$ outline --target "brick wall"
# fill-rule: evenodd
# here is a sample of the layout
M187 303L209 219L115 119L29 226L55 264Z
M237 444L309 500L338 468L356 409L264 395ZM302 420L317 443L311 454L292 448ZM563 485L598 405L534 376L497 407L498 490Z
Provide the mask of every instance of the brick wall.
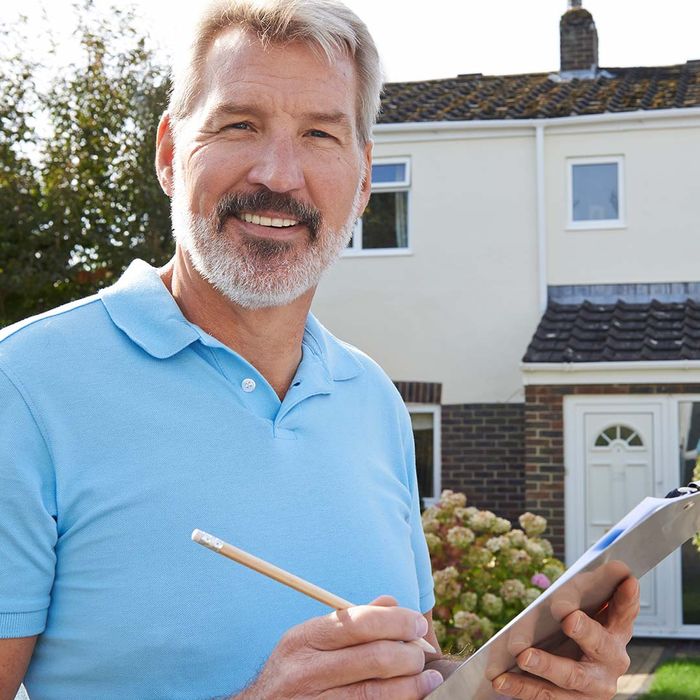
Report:
M568 11L562 16L560 23L560 65L561 71L583 70L590 70L592 66L598 67L598 38L596 28L591 14L583 8L576 8Z
M663 385L630 385L526 386L526 401L524 411L524 433L525 447L524 470L524 504L526 509L543 515L548 518L549 528L546 535L552 543L558 556L563 557L564 553L564 447L563 424L563 397L570 395L640 395L700 393L700 384L667 384Z
M394 381L394 384L401 395L402 399L407 403L432 404L441 404L442 387L442 383L436 383L409 381Z
M524 461L523 404L488 404L442 405L442 487L465 492L471 505L484 509L492 510L499 516L514 520L524 511Z

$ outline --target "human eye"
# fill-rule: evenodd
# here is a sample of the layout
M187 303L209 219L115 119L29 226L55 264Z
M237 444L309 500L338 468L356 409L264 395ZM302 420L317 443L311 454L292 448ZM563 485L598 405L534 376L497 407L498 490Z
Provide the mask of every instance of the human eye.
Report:
M322 130L318 129L312 129L307 132L309 136L316 138L329 139L335 138L330 134Z
M250 130L252 127L250 123L245 121L239 122L232 122L226 125L222 128L225 130Z

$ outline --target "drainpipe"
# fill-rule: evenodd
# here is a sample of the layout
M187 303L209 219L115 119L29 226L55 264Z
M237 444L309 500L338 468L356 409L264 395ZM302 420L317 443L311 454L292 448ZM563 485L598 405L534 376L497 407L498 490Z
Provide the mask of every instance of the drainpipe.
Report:
M540 123L535 125L536 155L536 200L537 222L538 252L538 297L540 315L545 312L547 305L547 239L545 193L545 176L544 169L545 165L544 142L544 124Z

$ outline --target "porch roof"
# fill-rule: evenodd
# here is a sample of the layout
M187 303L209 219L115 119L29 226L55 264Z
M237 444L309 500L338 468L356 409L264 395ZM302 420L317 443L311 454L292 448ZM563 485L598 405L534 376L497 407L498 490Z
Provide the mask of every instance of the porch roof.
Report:
M614 303L598 304L587 301L574 304L566 304L550 301L523 359L523 363L574 363L676 361L700 360L700 302L690 299L680 302L663 302L654 299L647 303L629 303L619 300Z

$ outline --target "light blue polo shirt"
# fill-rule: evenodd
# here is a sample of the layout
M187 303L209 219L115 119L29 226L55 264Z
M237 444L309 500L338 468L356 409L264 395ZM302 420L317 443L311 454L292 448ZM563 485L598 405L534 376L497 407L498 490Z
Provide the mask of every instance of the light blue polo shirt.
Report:
M185 319L153 267L136 260L113 288L0 331L0 638L41 634L25 682L31 697L41 700L204 699L238 692L255 676L286 628L329 611L326 607L190 542L191 530L199 527L355 602L365 603L382 594L393 594L402 605L427 612L434 604L429 561L420 523L410 420L397 391L381 369L361 352L337 340L310 314L303 339L303 360L282 403L254 366Z

